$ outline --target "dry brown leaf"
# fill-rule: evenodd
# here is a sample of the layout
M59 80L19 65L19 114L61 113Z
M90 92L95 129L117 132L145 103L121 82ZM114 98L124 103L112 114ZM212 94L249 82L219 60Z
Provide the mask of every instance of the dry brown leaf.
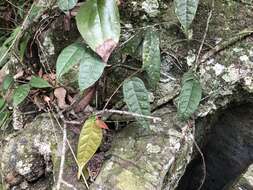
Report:
M74 109L75 112L80 112L86 108L86 107L90 102L93 99L95 91L95 86L88 88L86 91L84 96Z
M15 74L13 78L15 79L19 79L20 78L24 75L24 71L22 70L20 70L16 73L18 74Z
M58 87L60 88L57 88L54 90L54 94L57 100L57 105L58 105L60 109L64 109L69 106L67 105L65 100L67 92L63 87Z

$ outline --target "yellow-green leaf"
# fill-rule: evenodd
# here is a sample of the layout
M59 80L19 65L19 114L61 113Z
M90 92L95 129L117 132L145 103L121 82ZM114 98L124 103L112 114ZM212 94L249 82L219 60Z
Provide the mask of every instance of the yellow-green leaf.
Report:
M79 138L78 146L77 151L78 171L78 178L80 178L82 171L85 166L95 153L100 145L100 144L102 140L102 129L96 125L96 121L94 117L90 117L92 118L87 119L81 131Z

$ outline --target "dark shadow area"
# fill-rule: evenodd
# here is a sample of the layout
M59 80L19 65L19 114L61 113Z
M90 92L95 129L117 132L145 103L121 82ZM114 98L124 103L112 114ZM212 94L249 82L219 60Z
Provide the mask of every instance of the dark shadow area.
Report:
M205 158L207 173L205 182L201 190L226 190L229 185L246 170L253 161L253 103L243 103L245 104L231 106L225 110L218 118L211 130L206 140L206 145L202 149ZM197 190L203 177L202 161L199 156L191 162L187 168L185 174L180 181L177 190Z

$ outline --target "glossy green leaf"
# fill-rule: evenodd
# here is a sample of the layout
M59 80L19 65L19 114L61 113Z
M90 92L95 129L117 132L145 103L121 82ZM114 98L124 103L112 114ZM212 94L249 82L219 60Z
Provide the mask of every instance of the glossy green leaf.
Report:
M124 101L125 101L128 107L128 109L132 112L143 115L150 115L150 105L148 96L148 92L142 80L136 77L134 77L130 79L124 81L123 88ZM149 121L141 117L136 117L137 121L144 127L149 127Z
M8 74L9 75L6 75L3 81L2 85L2 89L5 94L7 90L11 87L14 82L14 79L12 75Z
M95 119L96 118L92 117L88 119L87 119L81 131L79 138L77 151L78 171L78 178L80 178L81 174L81 172L85 166L95 153L100 145L102 140L102 129L95 124Z
M56 64L56 75L58 79L58 80L73 67L76 65L78 65L83 57L84 49L82 45L78 43L75 43L68 46L64 49L63 50L58 57Z
M59 8L63 11L67 11L73 8L75 8L73 7L77 4L77 0L58 0L57 5L58 3Z
M199 105L201 99L202 93L202 91L200 83L196 76L194 75L192 71L188 71L188 72L184 74L182 81L182 86L179 98L178 105L178 112L179 116L182 120L186 120L190 118L190 117L197 109Z
M120 24L119 13L116 0L87 0L81 7L76 17L77 25L79 31L86 43L103 59L106 63L110 55L117 45L119 40L120 32Z
M149 79L149 81L152 87L156 87L156 84L159 82L160 78L160 67L161 63L159 41L159 34L155 31L152 29L148 29L145 35L145 36L143 44L143 55L142 53L143 61L143 69L147 72Z
M174 0L175 8L175 12L186 33L189 33L187 32L195 16L197 9L199 0Z
M13 104L14 106L18 106L19 104L23 102L28 95L30 90L30 85L28 84L24 84L19 86L14 90L13 99Z
M39 77L32 76L32 77L29 84L32 86L30 87L39 88L47 88L52 87L48 82L43 79Z
M80 64L79 73L79 86L80 90L84 90L91 86L100 78L103 73L104 69L106 65L103 61L91 52L87 51L86 51Z

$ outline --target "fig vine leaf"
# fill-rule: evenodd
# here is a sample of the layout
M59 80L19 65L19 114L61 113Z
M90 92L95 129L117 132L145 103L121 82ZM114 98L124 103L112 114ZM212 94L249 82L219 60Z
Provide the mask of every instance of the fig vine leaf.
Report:
M143 69L147 72L149 79L149 84L150 82L151 87L155 88L160 79L160 67L161 63L159 41L159 36L157 32L152 29L148 29L146 32L143 44L143 49L142 53L143 61Z
M80 90L84 90L91 86L100 78L103 73L104 69L106 65L100 58L93 53L88 51L87 50L84 54L80 64L79 73L79 86Z
M83 170L85 166L95 153L100 145L102 140L102 129L98 126L96 125L96 121L95 117L89 117L91 118L87 119L81 131L79 138L78 146L77 151L78 171L78 179L79 179Z
M149 101L148 92L142 80L136 77L133 77L133 78L125 80L123 85L123 89L124 101L126 102L128 109L132 112L143 115L150 115L150 105ZM149 121L144 118L140 117L136 117L137 121L144 127L146 128L149 127Z
M104 62L108 62L107 61L110 55L117 45L119 40L120 34L120 21L118 8L116 0L87 0L81 7L76 17L77 26L80 33L83 38L90 47L94 51L102 58Z
M74 43L70 45L63 49L59 56L58 56L56 64L56 75L58 79L59 80L60 80L62 76L66 73L74 66L79 64L82 59L83 55L84 49L82 45L78 43Z
M178 112L179 116L182 120L186 120L190 118L190 117L197 109L199 105L201 98L202 94L202 90L201 85L199 81L192 71L189 71L183 75L181 92L180 92L178 104Z
M174 0L175 10L175 12L186 33L187 34L191 24L195 16L197 9L199 0Z

